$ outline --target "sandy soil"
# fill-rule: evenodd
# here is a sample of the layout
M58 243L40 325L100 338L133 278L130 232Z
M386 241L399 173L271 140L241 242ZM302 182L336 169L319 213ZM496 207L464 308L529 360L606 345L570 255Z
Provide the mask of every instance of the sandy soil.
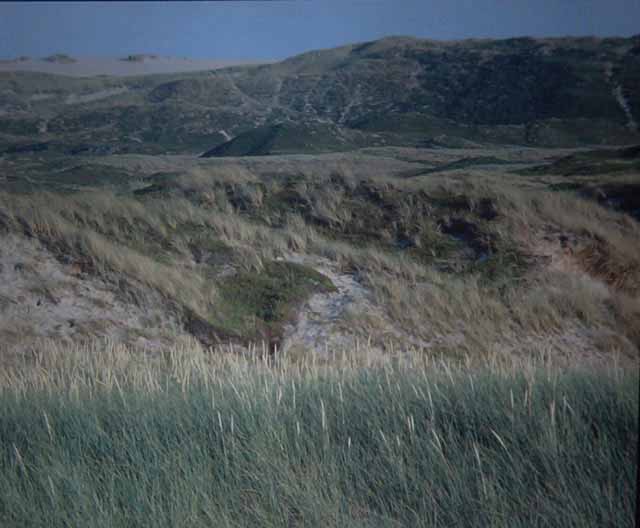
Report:
M328 354L346 350L353 350L365 345L368 351L378 354L384 352L379 342L389 340L413 349L428 348L430 344L399 331L388 318L381 307L375 301L372 294L360 283L354 275L341 272L334 263L325 258L308 255L290 254L283 257L288 261L310 266L330 279L338 291L330 293L320 293L312 295L299 310L297 320L286 327L282 342L282 348L284 352L295 349L322 354ZM362 324L365 317L368 322L375 321L375 332L370 332L371 326Z
M162 303L152 295L144 305L137 306L120 298L113 286L94 276L88 276L72 264L65 265L59 262L36 240L10 235L0 238L0 348L15 345L27 346L40 338L51 338L69 341L91 337L106 337L140 346L159 346L163 344L162 334L167 330L173 336L181 333L180 326L173 316L163 309Z
M133 76L150 74L175 73L218 69L231 66L269 63L269 61L235 60L202 60L181 58L163 57L146 58L136 61L123 60L119 58L99 57L74 57L76 61L68 63L58 62L51 62L41 59L32 59L21 61L0 61L0 72L17 71L26 71L39 72L78 77L103 75L114 76Z

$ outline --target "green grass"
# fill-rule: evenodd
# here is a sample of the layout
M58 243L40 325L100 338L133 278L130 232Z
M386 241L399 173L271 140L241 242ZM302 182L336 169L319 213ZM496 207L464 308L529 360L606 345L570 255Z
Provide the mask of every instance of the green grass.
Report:
M204 153L202 157L249 156L259 156L289 153L316 153L351 150L360 145L349 136L349 141L340 136L335 126L330 126L319 124L280 123L270 126L258 127L240 134L235 138L216 147Z
M636 373L589 369L560 371L543 367L468 370L451 365L433 366L421 360L362 368L355 366L266 368L263 364L233 359L207 367L201 349L166 355L164 359L83 351L72 361L58 365L59 352L37 358L31 376L25 366L3 372L0 397L0 523L4 526L154 526L259 526L592 527L633 525L638 399Z
M313 293L332 291L336 289L329 279L313 269L302 265L288 262L266 262L260 270L244 270L222 281L219 288L225 312L221 325L230 333L242 336L251 341L265 340L269 341L282 333L282 326L293 319L293 310Z

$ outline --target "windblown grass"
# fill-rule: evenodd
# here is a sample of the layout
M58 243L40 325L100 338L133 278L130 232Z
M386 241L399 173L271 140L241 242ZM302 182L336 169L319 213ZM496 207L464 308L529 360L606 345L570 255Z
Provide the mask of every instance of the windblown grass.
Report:
M329 363L315 356L300 364L281 357L277 365L268 365L258 356L240 356L219 351L211 357L194 343L155 357L112 346L66 349L44 346L3 371L0 377L0 522L5 526L476 526L576 526L632 526L638 406L638 375L617 368L564 370L531 359L515 362L496 356L481 369L421 356L383 357L359 353L338 355Z
M104 190L70 195L47 193L24 195L0 193L0 225L35 236L66 258L72 256L98 273L159 291L173 311L186 309L211 324L218 325L222 336L245 332L247 341L260 337L245 330L254 325L255 306L225 294L225 282L233 281L236 274L255 277L268 293L283 284L272 274L265 285L265 268L293 253L327 258L342 272L355 274L401 334L430 343L436 340L453 343L451 350L490 351L498 341L515 350L526 340L572 338L565 351L583 348L625 349L629 356L638 355L640 318L640 225L629 216L566 192L552 192L535 180L502 173L463 171L405 179L377 174L367 177L339 167L316 174L296 172L292 166L281 174L257 163L251 166L194 167L153 177L155 191L144 194L116 194ZM560 239L576 241L576 249L566 248L570 269L555 269L547 264L563 251ZM360 317L361 334L383 334L387 331ZM283 295L295 299L294 308L313 292L309 290L303 295Z

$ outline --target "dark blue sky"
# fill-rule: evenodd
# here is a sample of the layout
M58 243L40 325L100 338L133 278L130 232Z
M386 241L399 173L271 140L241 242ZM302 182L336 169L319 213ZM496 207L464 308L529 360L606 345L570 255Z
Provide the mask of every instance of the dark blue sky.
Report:
M23 55L38 57L57 52L79 55L121 56L125 54L143 52L194 58L235 59L279 59L309 50L374 39L390 35L408 35L437 39L480 37L592 35L609 36L629 36L640 32L640 0L375 0L363 1L318 0L313 2L140 2L52 3L0 3L0 57L5 58Z

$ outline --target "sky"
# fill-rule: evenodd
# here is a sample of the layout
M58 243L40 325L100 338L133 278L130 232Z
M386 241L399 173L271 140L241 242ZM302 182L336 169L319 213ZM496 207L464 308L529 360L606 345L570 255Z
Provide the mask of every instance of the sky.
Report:
M57 52L77 56L121 56L136 53L148 53L197 59L243 59L276 60L311 50L370 40L392 35L405 35L443 40L467 38L505 38L515 36L629 36L640 33L640 0L318 0L314 1L156 2L31 2L0 3L0 59L20 56L41 57Z

